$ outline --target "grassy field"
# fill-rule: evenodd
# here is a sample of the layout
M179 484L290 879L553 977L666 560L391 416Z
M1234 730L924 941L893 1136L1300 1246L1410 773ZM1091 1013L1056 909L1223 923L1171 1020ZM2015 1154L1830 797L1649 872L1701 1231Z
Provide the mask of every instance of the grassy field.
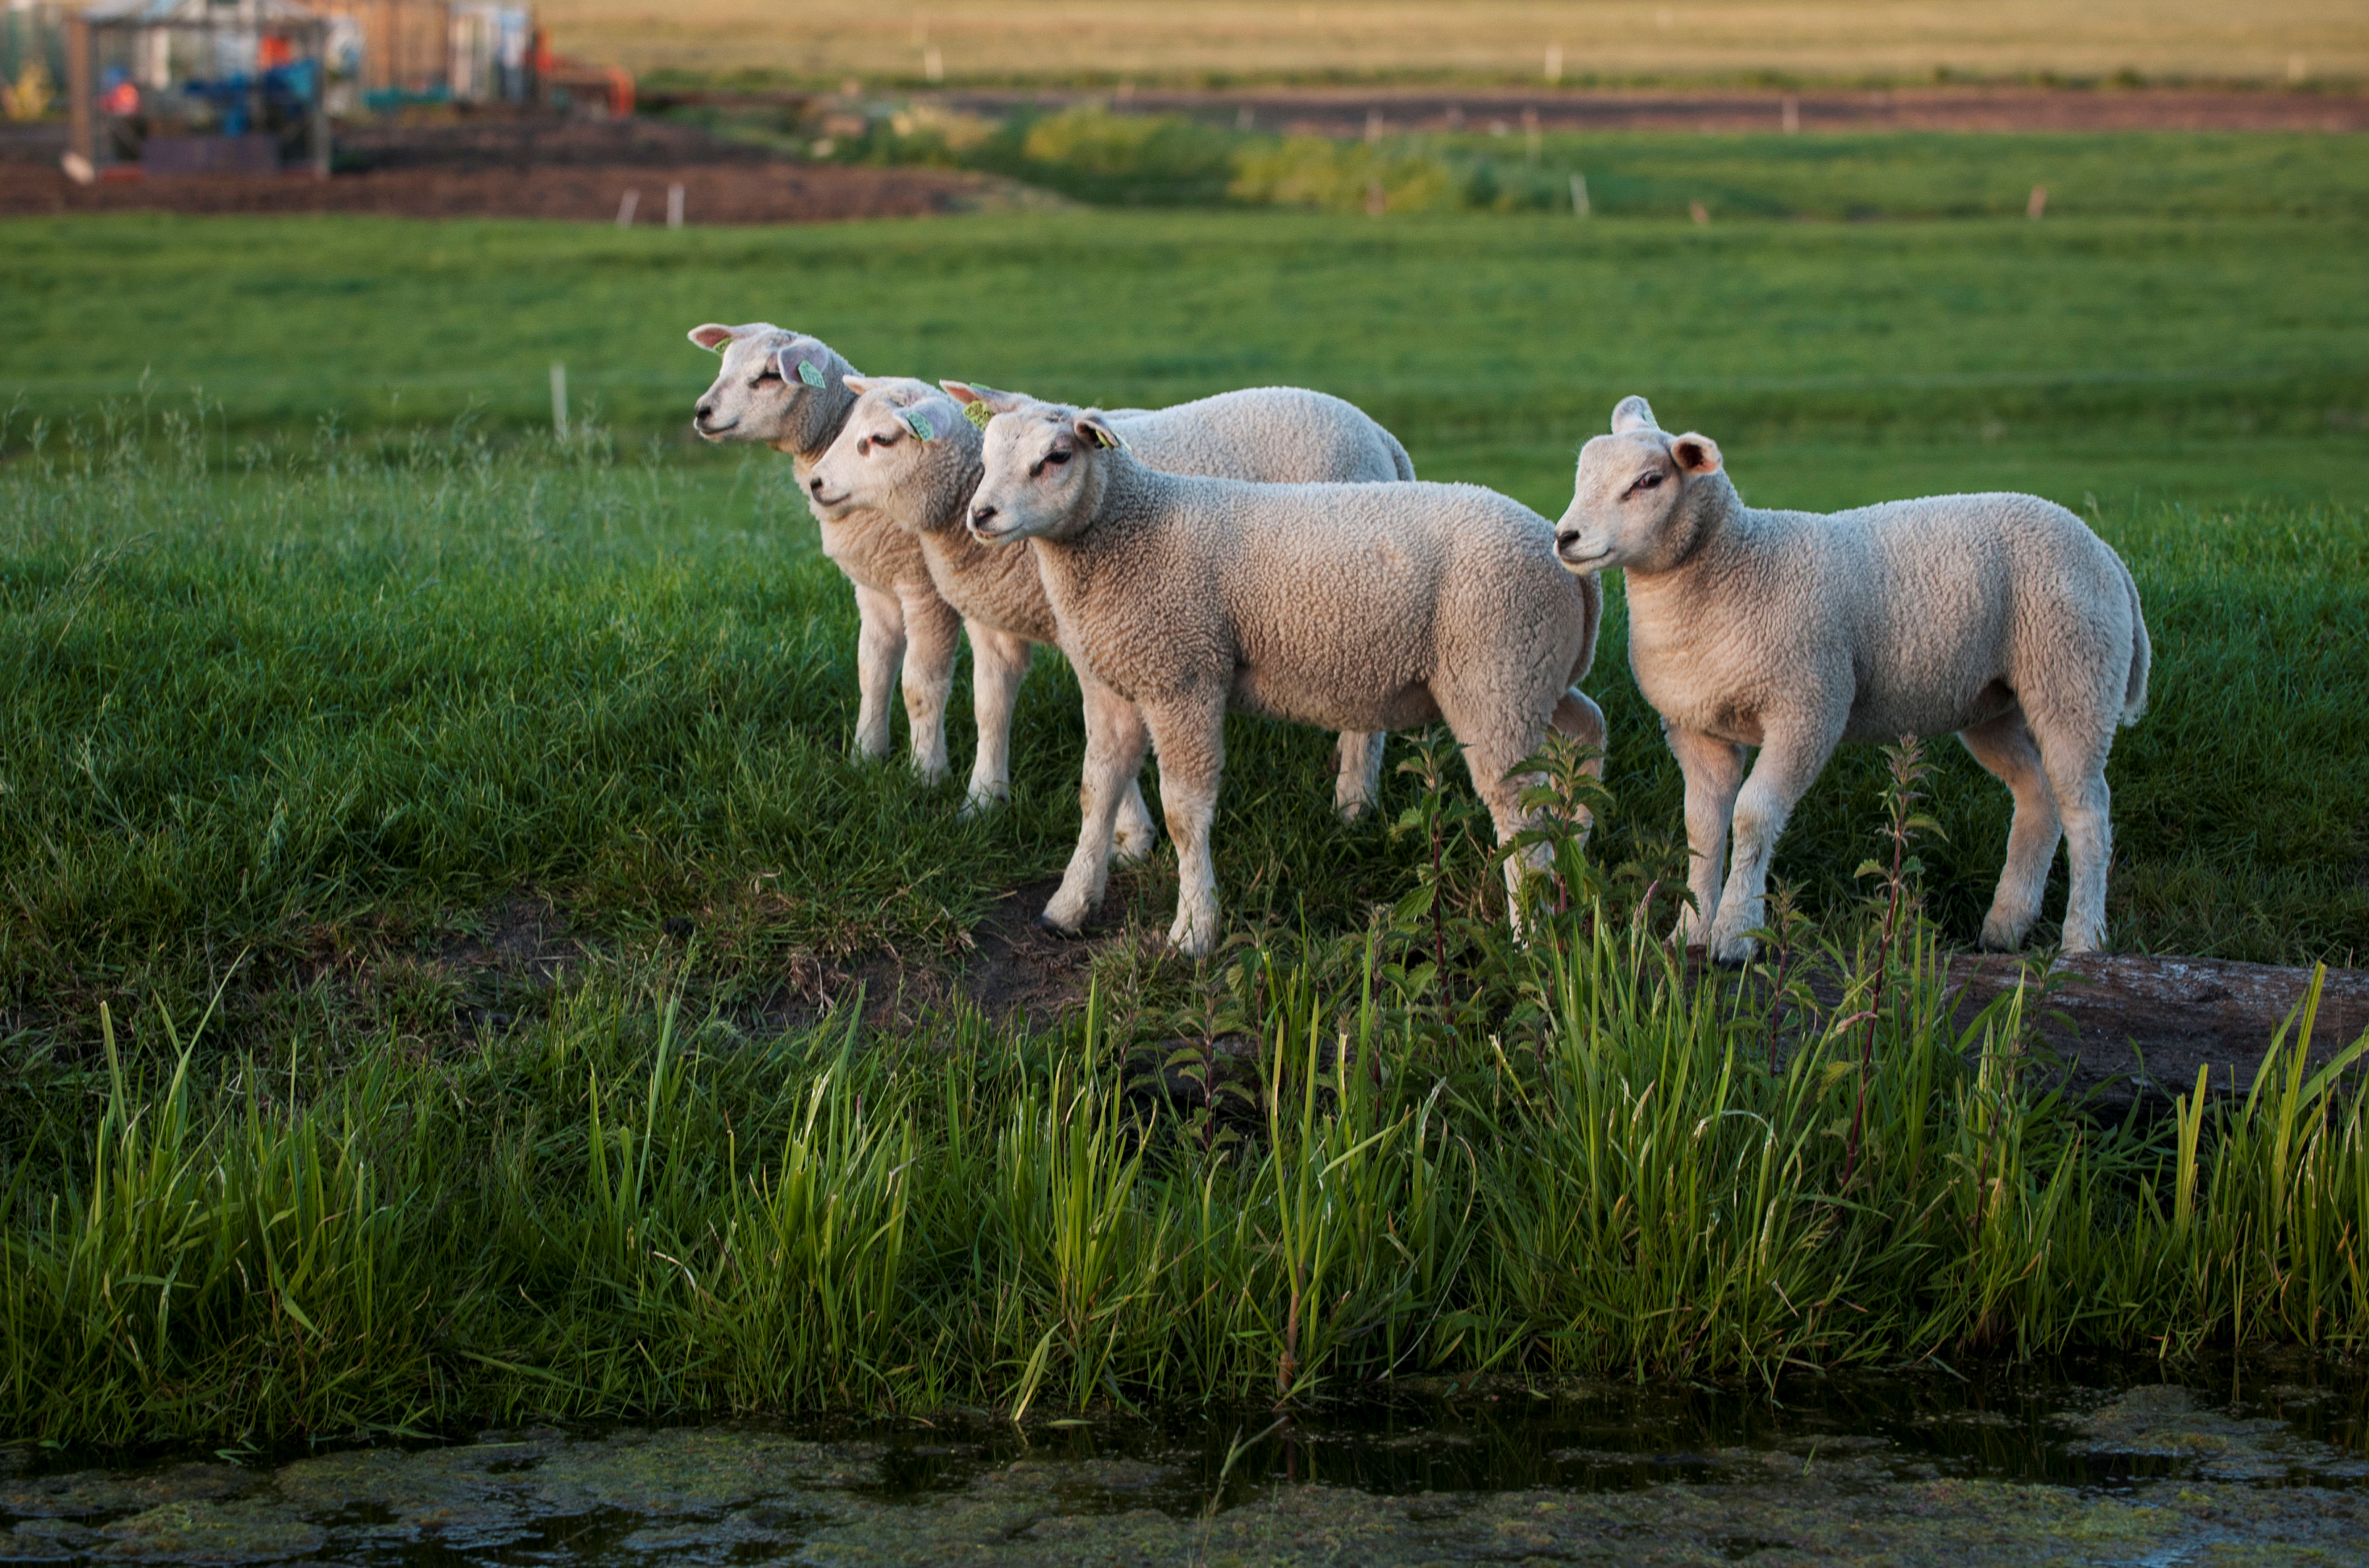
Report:
M1883 759L1839 758L1789 829L1778 866L1862 987L1884 979L1874 1067L1836 1009L1773 1069L1758 1002L1682 1003L1621 933L1640 887L1672 868L1677 780L1624 668L1617 591L1592 687L1614 722L1597 894L1530 950L1504 943L1461 784L1434 795L1394 771L1385 815L1445 813L1439 929L1404 903L1426 881L1429 836L1330 820L1317 734L1238 720L1216 838L1235 956L1201 971L1119 941L1096 959L1096 1015L1033 1036L916 1008L886 1051L846 1013L810 1030L819 977L880 961L912 980L963 967L984 913L1062 863L1074 825L1075 694L1057 668L1024 690L1011 810L960 824L954 793L844 756L854 708L852 608L772 455L698 448L679 432L713 365L681 338L693 322L767 317L820 333L869 369L963 375L1116 405L1285 380L1351 395L1399 430L1426 476L1479 480L1558 512L1573 451L1627 391L1718 437L1752 499L1823 508L1938 488L2030 487L2081 509L2133 564L2157 647L2152 711L2116 748L2115 943L2295 962L2369 950L2369 817L2363 814L2369 302L2357 284L2360 216L2244 216L2242 175L2182 215L1836 223L1511 214L1069 213L775 232L144 218L16 223L0 255L0 1427L75 1439L444 1424L484 1413L1199 1397L1483 1366L1538 1379L1630 1366L1723 1372L1986 1346L2357 1339L2369 1308L2338 1262L2369 1207L2362 1104L2292 1078L2185 1156L2173 1129L2085 1132L2028 1082L2003 1019L1990 1058L1933 1016L1929 950L1874 951L1857 863L1881 847ZM2006 795L1947 743L1935 748L1922 889L1933 942L1969 942L2002 854ZM1211 1072L1210 1039L1238 1030L1265 1042L1212 1116L1183 1113L1139 1146L1142 1074ZM565 935L566 979L501 960L523 906ZM1164 930L1173 865L1160 857L1114 895L1135 929ZM540 429L553 359L599 418L563 446ZM1669 1161L1697 1125L1734 1130L1713 1156ZM1640 1171L1684 1174L1645 1219ZM1344 1031L1367 1086L1338 1082Z
M1782 4L1710 0L1665 6L1651 0L1505 0L1260 5L1230 0L1167 6L1139 0L1019 0L987 10L892 10L851 0L812 0L790 9L738 0L682 14L636 0L554 0L538 13L561 47L644 71L678 70L719 76L755 72L826 83L846 76L921 82L933 45L948 81L1365 79L1398 76L1541 81L1549 46L1561 46L1565 81L1688 78L1931 79L1937 71L1984 76L2054 75L2102 78L2131 70L2151 76L2287 80L2299 56L2306 77L2356 75L2369 68L2369 42L2356 9L2337 0L2270 0L2239 12L2193 0L2093 0L2077 7L2019 0L1977 5L1944 0L1791 0Z

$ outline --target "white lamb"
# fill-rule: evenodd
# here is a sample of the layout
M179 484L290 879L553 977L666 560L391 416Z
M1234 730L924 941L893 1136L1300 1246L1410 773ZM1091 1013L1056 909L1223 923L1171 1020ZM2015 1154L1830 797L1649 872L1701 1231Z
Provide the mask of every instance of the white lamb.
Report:
M951 687L961 618L938 596L915 538L891 521L859 508L834 512L814 508L824 551L854 587L859 616L858 661L859 705L854 750L862 758L885 758L892 745L888 704L901 661L903 692L915 769L933 781L947 773L944 714ZM820 340L762 322L736 326L708 324L691 329L690 341L723 355L718 376L696 406L693 426L707 441L758 441L789 455L802 491L813 464L837 437L856 397L842 383L855 368Z
M1090 737L1082 795L1085 819L1077 849L1043 921L1074 930L1104 893L1116 810L1150 743L1159 757L1163 812L1179 857L1180 899L1169 940L1195 956L1211 950L1219 923L1208 834L1223 764L1223 717L1229 706L1333 728L1379 731L1447 720L1503 840L1527 824L1510 769L1535 751L1550 724L1587 744L1601 745L1603 716L1573 685L1589 669L1601 603L1596 581L1559 570L1551 526L1516 501L1474 486L1422 483L1270 485L1163 473L1137 459L1111 418L1098 412L1001 396L986 433L983 478L968 511L972 535L1003 549L1030 539L1063 649L1082 675L1122 696L1140 721ZM1507 864L1508 885L1517 888L1523 867Z
M861 509L891 518L917 535L939 593L961 613L971 643L978 745L967 810L1008 795L1010 725L1018 690L1036 647L1058 642L1054 617L1030 551L988 548L971 538L963 524L980 475L983 436L963 411L988 397L1025 401L951 381L944 391L906 379L849 377L846 384L860 396L839 439L809 472L808 486L816 509ZM1168 471L1237 477L1379 482L1412 477L1412 464L1389 432L1343 400L1303 389L1263 388L1226 394L1155 412L1130 410L1108 416L1140 461ZM1345 817L1357 816L1378 791L1383 735L1345 732L1336 751L1335 805ZM1139 786L1130 782L1117 821L1116 848L1129 859L1148 848L1153 835ZM1085 690L1088 728L1099 728L1111 696L1088 681Z
M2094 951L2103 939L2111 831L2105 766L2116 726L2135 721L2146 702L2151 650L2135 587L2123 561L2074 514L2043 498L2015 494L1959 495L1892 502L1829 515L1750 509L1741 502L1709 437L1662 432L1644 399L1628 396L1614 410L1611 434L1588 441L1577 461L1574 500L1558 526L1557 552L1574 573L1625 568L1631 663L1644 697L1657 711L1684 775L1693 903L1678 930L1722 963L1750 957L1774 841L1837 742L1956 732L1974 758L2009 786L2015 800L2005 869L1980 935L1986 948L2018 948L2037 915L2061 830L2070 842L2071 880L2062 944L2068 954ZM1720 874L1732 818L1735 844L1723 890ZM1744 749L1761 748L1747 780Z

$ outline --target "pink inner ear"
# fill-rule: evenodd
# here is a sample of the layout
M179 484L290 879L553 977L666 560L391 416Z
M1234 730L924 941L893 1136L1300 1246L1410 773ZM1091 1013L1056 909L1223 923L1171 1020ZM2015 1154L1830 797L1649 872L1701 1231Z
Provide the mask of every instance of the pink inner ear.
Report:
M691 341L700 348L712 350L733 338L734 335L732 328L717 324L705 324L692 329L688 335Z

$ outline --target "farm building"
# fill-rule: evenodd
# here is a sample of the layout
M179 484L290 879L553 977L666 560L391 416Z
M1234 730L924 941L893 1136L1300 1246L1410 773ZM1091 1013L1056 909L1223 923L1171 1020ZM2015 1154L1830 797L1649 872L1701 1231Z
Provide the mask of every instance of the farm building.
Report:
M109 177L115 171L153 174L328 171L331 118L426 103L476 104L526 101L536 95L538 48L530 10L493 0L104 0L65 21L64 71L71 124L68 168L79 177Z

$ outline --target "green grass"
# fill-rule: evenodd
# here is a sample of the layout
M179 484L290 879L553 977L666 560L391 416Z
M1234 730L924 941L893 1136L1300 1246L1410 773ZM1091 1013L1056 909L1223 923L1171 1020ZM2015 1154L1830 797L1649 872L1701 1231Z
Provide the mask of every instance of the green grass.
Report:
M519 224L134 218L12 223L0 276L0 1139L7 1429L88 1438L451 1421L491 1410L651 1411L1271 1391L1286 1345L1291 1258L1346 1270L1288 1374L1334 1384L1399 1368L1756 1369L1959 1347L2359 1336L2369 1319L2332 1262L2357 1233L2359 1104L2332 1100L2307 1201L2287 1144L2206 1136L2205 1218L2178 1230L2173 1136L2081 1132L2028 1085L2010 1093L1912 1004L1930 968L1904 979L1875 1095L1884 1162L1838 1162L1839 1036L1768 1071L1763 1022L1679 1003L1599 931L1525 956L1501 942L1461 784L1449 792L1450 974L1422 979L1426 934L1389 921L1369 1022L1358 933L1423 882L1425 844L1329 818L1319 734L1237 720L1216 840L1227 912L1279 966L1253 993L1124 946L1099 960L1100 1022L1024 1039L971 1018L925 1013L906 1047L840 1056L847 1019L807 1034L817 975L889 955L907 978L956 967L993 901L1059 867L1074 830L1075 690L1055 667L1024 690L1011 810L959 823L955 791L852 761L853 612L772 453L699 449L673 433L713 365L681 339L693 322L768 317L820 333L862 363L1139 405L1279 380L1354 396L1401 432L1427 476L1480 480L1558 512L1573 451L1627 391L1718 437L1752 499L1823 508L1945 488L2030 487L2081 509L2133 564L2157 647L2152 711L2117 743L2112 938L2122 946L2294 962L2369 950L2364 475L2369 319L2353 217L1974 219L1875 224L1200 212L664 234ZM1274 1093L1222 1162L1182 1129L1138 1162L1118 1062L1231 1011L1265 1026ZM1594 846L1603 864L1669 869L1677 777L1625 670L1617 590L1592 688L1611 715L1614 807ZM1842 755L1789 827L1777 869L1847 947L1882 812L1880 756ZM1941 943L1970 941L2004 852L2006 793L1940 744L1923 889ZM1997 1240L1955 1230L1961 1164L2023 1139L2031 1209ZM1369 1047L1394 1076L1368 1104L1305 1098L1310 1007ZM516 900L550 905L587 952L561 982L481 960ZM602 422L563 448L538 430L555 357ZM1162 929L1173 867L1163 857L1115 889L1128 918ZM1733 1249L1734 1215L1781 1192L1771 1263ZM1696 1183L1642 1230L1632 1171ZM1358 1224L1324 1242L1329 1184L1356 1173ZM1698 1122L1740 1142L1672 1161ZM816 1202L830 1189L870 1207L853 1230ZM165 1081L212 1002L177 1100ZM99 1004L113 1014L123 1082L108 1072ZM1425 796L1392 773L1385 819Z
M1633 924L1564 916L1496 972L1525 994L1512 1041L1453 1028L1387 956L1416 930L1238 958L1212 987L1219 1016L1250 1024L1259 1049L1228 1124L1132 1093L1099 1012L1031 1040L956 1015L906 1049L864 1049L853 1024L765 1039L682 1013L666 974L612 972L576 991L545 1027L435 1059L308 1041L192 1069L196 1041L152 1024L149 1047L127 1055L110 1032L79 1126L45 1125L16 1145L0 1256L0 1402L12 1435L80 1443L447 1429L462 1420L663 1411L934 1410L957 1402L1039 1413L1157 1401L1297 1399L1376 1379L1485 1374L1539 1389L1576 1374L1782 1376L1788 1369L2109 1345L2179 1356L2273 1337L2345 1350L2369 1335L2369 1302L2352 1245L2369 1214L2368 1092L2306 1074L2302 1051L2275 1042L2243 1100L2189 1104L2158 1133L2085 1127L2020 1044L2020 995L1954 1032L1930 947L1870 950L1842 1003L1771 1044L1778 1021L1723 985L1695 990Z

